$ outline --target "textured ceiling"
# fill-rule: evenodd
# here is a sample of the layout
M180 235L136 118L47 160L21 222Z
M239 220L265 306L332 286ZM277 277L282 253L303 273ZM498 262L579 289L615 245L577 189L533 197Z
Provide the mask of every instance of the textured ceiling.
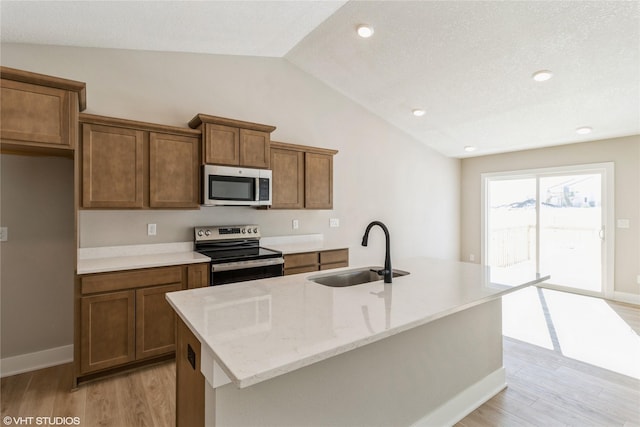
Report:
M0 4L2 16L1 41L10 42L283 57L439 152L449 156L460 157L640 134L640 2L634 1L532 1L485 2L481 1L290 1L138 2L13 2L4 0ZM376 29L373 38L361 39L353 31L359 23L369 23ZM554 71L553 79L542 83L532 81L531 74L544 68ZM592 126L593 134L576 135L576 127ZM425 109L426 115L418 118L410 114L413 108ZM479 147L471 155L462 148L468 145Z

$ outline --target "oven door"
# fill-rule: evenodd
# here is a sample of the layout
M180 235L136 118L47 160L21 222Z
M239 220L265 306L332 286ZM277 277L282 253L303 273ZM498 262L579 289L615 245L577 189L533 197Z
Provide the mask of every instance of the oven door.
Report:
M213 286L272 277L284 276L284 260L281 256L277 258L271 258L256 260L224 263L211 265L210 285Z
M256 169L240 168L209 165L205 165L203 169L203 204L209 206L223 205L238 206L248 206L260 204L260 170Z

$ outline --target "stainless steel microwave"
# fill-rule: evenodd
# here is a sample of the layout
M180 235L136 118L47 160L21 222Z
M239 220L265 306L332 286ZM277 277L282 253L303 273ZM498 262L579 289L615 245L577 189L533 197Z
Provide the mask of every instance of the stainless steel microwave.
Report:
M272 170L209 165L204 165L203 170L203 205L208 206L270 206L272 190Z

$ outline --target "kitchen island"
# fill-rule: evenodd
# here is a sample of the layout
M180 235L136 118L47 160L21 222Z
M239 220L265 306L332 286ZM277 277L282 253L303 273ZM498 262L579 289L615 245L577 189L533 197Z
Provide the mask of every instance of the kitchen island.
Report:
M506 386L502 356L501 295L547 279L532 271L499 271L473 264L422 258L398 260L393 267L410 272L387 285L380 281L340 288L326 287L308 279L330 272L318 272L170 293L166 298L178 314L177 387L178 426L197 423L209 426L246 425L368 425L442 425L453 424ZM352 268L332 270L331 275Z

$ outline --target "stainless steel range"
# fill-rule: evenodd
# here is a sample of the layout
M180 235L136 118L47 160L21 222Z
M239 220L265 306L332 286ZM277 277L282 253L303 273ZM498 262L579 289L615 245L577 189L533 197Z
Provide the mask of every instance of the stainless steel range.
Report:
M259 243L260 237L260 230L258 225L236 225L232 226L220 226L194 227L195 250L200 253L211 258L210 284L212 286L283 275L284 260L281 252L261 247Z

